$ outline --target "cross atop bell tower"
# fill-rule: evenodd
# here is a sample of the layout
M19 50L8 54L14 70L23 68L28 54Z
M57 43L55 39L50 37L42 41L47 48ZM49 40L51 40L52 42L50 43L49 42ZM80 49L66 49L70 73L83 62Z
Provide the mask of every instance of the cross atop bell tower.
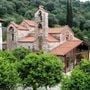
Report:
M46 50L47 48L47 43L46 39L48 36L48 13L41 4L39 7L39 8L35 14L35 21L37 24L35 31L36 43L35 43L37 51L38 50Z

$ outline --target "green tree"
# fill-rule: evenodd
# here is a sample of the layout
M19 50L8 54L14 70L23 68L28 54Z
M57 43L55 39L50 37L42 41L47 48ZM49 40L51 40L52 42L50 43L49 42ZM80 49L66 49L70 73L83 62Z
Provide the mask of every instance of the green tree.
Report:
M6 51L0 51L0 57L7 60L8 62L13 63L17 61L16 57L10 52Z
M51 12L51 11L55 10L54 2L50 2L48 3L47 3L45 7L46 7L47 10Z
M88 30L90 29L90 20L87 20L84 25L84 28Z
M0 57L0 89L11 90L9 89L14 88L14 85L15 87L17 83L20 83L20 80L19 75L17 71L17 69L15 63L12 63L8 62L8 60L4 58Z
M81 62L79 66L78 66L72 71L71 76L67 77L69 78L64 78L63 82L62 83L62 90L90 90L90 61L89 60L85 60Z
M68 24L71 28L72 26L73 19L72 10L72 0L67 0L67 26Z
M12 52L15 57L19 60L21 60L25 58L25 56L29 54L30 52L31 51L23 47L19 47L19 48L14 49Z
M32 12L33 11L28 10L25 14L25 17L29 18L27 19L32 19L34 15Z
M58 21L57 25L58 24L61 25L65 25L66 21L66 15L65 14L61 12L62 13L58 13L56 16L56 17Z
M4 25L6 28L8 24L12 21L19 23L24 19L33 19L34 15L34 14L36 11L39 5L44 5L45 9L48 11L49 15L49 26L52 27L56 26L57 25L63 25L68 24L69 26L73 26L80 29L81 33L83 30L87 30L87 32L85 36L90 38L89 30L90 26L89 27L90 13L90 1L84 2L80 2L80 0L0 0L0 18L6 19L5 20ZM82 37L80 32L79 31L78 35L81 35L78 37ZM77 33L75 33L76 37L77 35ZM73 16L72 14L73 12Z
M79 28L77 28L73 27L72 29L75 34L75 36L82 40L83 40L85 35L84 34Z
M55 15L54 14L50 14L49 17L49 25L50 27L54 27L58 22L58 21Z
M89 74L90 72L90 61L86 60L83 60L80 64L79 66L81 70L84 70L82 71Z
M44 54L46 53L42 54L38 54L38 55L34 53L27 55L25 58L22 62L21 68L19 70L21 78L23 82L24 86L29 86L33 87L33 90L37 90L38 87L46 86L45 87L49 86L49 87L57 85L59 82L60 84L60 82L62 78L62 73L63 65L60 59L55 56L50 54Z

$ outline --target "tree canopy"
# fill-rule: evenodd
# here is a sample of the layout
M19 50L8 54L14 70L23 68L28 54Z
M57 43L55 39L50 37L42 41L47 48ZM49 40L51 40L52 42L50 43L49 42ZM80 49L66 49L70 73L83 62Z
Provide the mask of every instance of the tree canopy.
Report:
M62 90L89 90L90 88L90 61L88 60L89 61L85 60L81 62L80 65L75 68L72 72L70 77L66 77L63 81L62 86Z
M12 63L8 62L8 60L4 58L0 57L0 89L3 89L7 90L5 89L10 90L12 87L13 89L15 85L20 82L19 73L18 74L17 69L15 63Z
M22 62L21 66L19 70L21 78L23 82L24 86L29 86L34 87L32 88L36 90L39 86L40 87L45 86L45 87L50 86L48 87L54 86L60 83L60 82L62 78L63 63L62 63L60 59L55 56L50 54L44 54L46 53L42 54L37 54L34 53L27 55L23 61Z
M43 5L45 8L49 13L49 26L52 27L56 26L57 25L65 25L67 24L67 20L69 20L71 23L72 21L70 18L71 16L66 12L70 13L74 14L73 15L73 20L72 26L77 28L80 29L81 32L83 36L83 40L85 36L86 38L87 36L87 41L90 37L89 31L90 27L90 1L84 2L80 2L80 0L70 0L72 5L68 5L67 2L67 0L0 0L0 18L3 18L5 20L4 25L5 26L6 26L12 21L16 21L14 22L19 23L24 19L32 19L34 18L34 14L36 11L39 5ZM70 7L72 10L72 12L70 12L70 9L67 9ZM85 33L83 32L86 31ZM78 36L80 35L79 33Z
M14 49L12 52L13 56L17 58L19 60L21 60L25 58L25 56L29 54L30 52L31 51L23 47L21 47Z
M11 90L13 90L15 85L21 84L25 86L25 87L29 86L33 87L34 90L35 90L39 87L41 86L41 87L43 86L45 87L50 86L48 87L54 86L60 83L62 79L63 75L62 73L63 69L63 64L61 60L57 57L49 53L43 52L44 51L31 53L30 52L29 50L22 47L20 48L16 48L15 50L11 51L0 51L0 89Z

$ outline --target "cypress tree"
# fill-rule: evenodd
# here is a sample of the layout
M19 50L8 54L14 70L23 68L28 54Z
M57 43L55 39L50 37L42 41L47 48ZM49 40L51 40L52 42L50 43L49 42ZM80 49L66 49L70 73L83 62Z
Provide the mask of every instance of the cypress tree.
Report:
M72 10L72 1L71 0L67 0L67 26L68 24L71 28L72 26L73 19Z

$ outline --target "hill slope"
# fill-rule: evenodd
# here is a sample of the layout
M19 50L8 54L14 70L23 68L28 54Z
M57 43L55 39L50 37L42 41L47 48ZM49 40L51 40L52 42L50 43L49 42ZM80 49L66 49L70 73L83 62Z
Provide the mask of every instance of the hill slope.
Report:
M10 21L14 21L18 23L19 23L24 19L33 19L34 14L37 9L37 8L40 4L44 5L45 9L49 12L49 26L54 27L52 26L59 25L65 25L66 23L66 17L67 11L66 6L67 8L66 0L0 0L0 17L3 18L6 22L5 21L4 26L7 26ZM80 29L79 32L80 36L85 34L87 39L87 37L90 37L90 34L89 34L88 36L88 32L90 33L90 30L89 32L90 25L90 3L89 1L85 2L81 2L78 0L72 0L73 16L73 26L75 27L74 30L76 33L76 27ZM83 33L81 32L82 30L83 32Z

